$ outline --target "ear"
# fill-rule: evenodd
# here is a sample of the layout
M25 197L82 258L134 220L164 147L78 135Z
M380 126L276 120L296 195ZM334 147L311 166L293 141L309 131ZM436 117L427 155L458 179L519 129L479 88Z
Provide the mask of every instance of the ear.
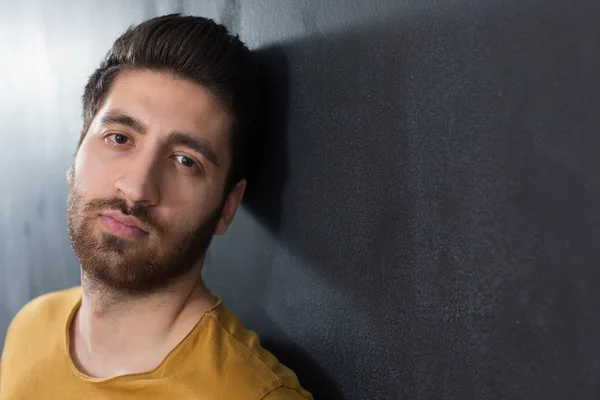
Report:
M71 183L73 171L73 167L70 167L67 171L66 173L66 177L68 182ZM83 130L84 126L85 125L81 124L80 129L80 138L82 137L84 133Z
M67 171L66 174L66 176L68 183L71 183L73 170L71 166Z
M236 185L229 193L225 204L222 211L221 217L219 221L216 229L214 233L216 235L221 235L225 233L232 222L236 212L241 202L247 185L247 180L243 179L236 184Z

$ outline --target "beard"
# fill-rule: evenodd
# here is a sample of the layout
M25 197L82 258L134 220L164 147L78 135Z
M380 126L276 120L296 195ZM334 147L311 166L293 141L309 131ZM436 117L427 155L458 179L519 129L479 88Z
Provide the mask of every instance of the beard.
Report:
M139 203L130 208L124 199L117 197L85 201L77 186L74 175L69 186L67 213L67 219L71 245L82 269L82 278L105 289L131 296L146 295L163 291L190 272L207 250L219 221L224 202L198 226L186 229L173 227L168 228L157 219L150 208ZM137 218L149 228L149 235L132 241L96 229L99 214L109 210L115 210Z

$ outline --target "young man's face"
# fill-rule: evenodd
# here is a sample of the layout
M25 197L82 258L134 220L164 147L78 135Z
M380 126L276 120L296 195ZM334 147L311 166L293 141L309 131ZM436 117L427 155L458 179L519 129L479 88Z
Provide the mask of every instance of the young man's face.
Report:
M245 183L241 181L225 199L223 191L231 161L230 146L231 118L223 107L207 89L190 81L151 71L120 73L94 119L77 153L70 175L68 221L72 244L86 276L116 290L137 293L144 293L162 289L188 272L200 262L213 234L223 234L231 222L243 195Z

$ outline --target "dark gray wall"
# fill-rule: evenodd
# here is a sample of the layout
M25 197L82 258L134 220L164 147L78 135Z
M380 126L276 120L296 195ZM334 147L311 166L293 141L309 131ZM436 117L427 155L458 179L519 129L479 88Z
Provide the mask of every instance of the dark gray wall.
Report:
M210 16L232 28L255 50L269 77L271 108L265 161L229 234L213 242L205 274L209 284L279 358L296 370L305 386L321 399L435 399L442 398L587 399L600 398L600 180L600 3L595 0L417 1L293 0L129 2L0 1L0 140L0 333L21 305L38 294L78 283L77 266L68 245L64 215L66 195L65 171L70 164L80 122L79 99L86 77L126 25L173 10Z

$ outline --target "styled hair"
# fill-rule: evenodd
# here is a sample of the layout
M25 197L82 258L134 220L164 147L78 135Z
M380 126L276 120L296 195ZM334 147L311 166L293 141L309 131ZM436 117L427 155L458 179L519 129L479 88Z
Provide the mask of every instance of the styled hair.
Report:
M238 36L230 34L224 26L204 17L171 14L150 19L135 26L131 26L116 40L99 67L90 77L85 87L83 98L83 132L78 145L80 146L94 117L104 101L116 77L123 71L151 70L170 74L204 86L223 104L233 120L231 130L231 163L225 188L225 196L239 180L245 178L253 147L260 129L259 122L262 109L258 69L251 53Z

